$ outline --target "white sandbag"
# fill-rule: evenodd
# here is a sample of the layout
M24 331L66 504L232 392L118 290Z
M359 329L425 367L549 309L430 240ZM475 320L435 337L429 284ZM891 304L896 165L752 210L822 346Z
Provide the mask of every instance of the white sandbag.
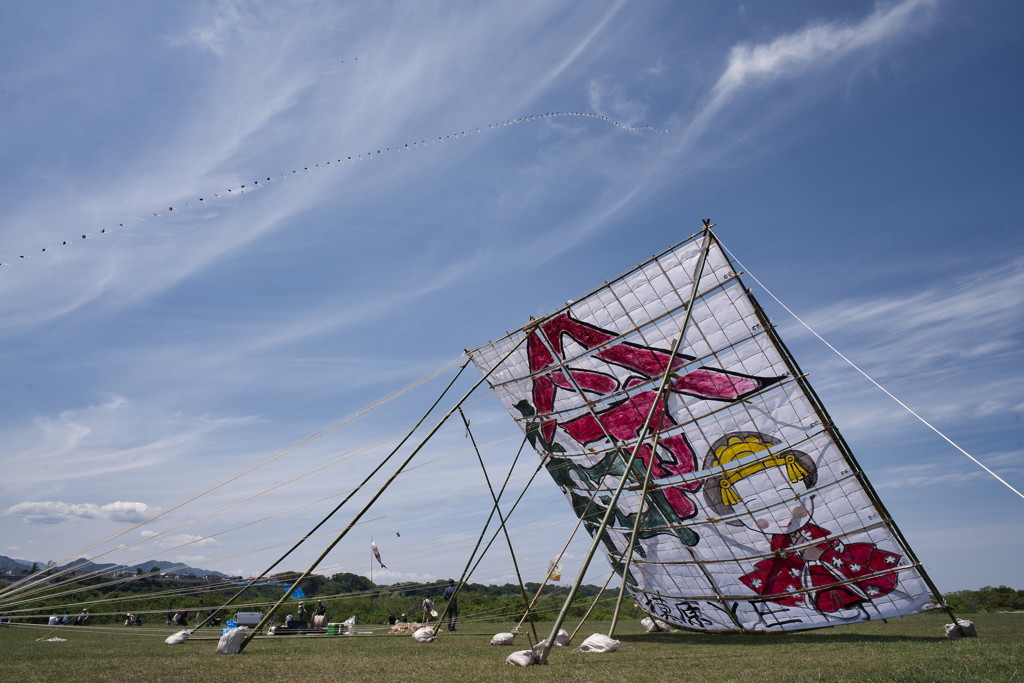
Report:
M495 634L490 641L490 645L509 646L514 645L514 634L507 632Z
M956 624L945 624L946 639L957 639L963 637L977 637L976 627L973 621L958 619Z
M186 643L192 633L192 630L182 630L165 639L165 643L173 645Z
M601 653L614 652L619 649L620 642L605 635L599 634L593 634L584 640L579 647L579 651Z
M668 631L672 629L666 622L648 617L645 617L640 623L645 632L651 633L653 632Z
M241 652L241 645L249 630L248 628L243 626L230 629L228 632L221 636L217 648L217 652L223 654L237 654Z
M507 664L518 666L528 666L536 664L538 660L537 656L533 650L522 650L510 654L506 659Z
M563 629L560 629L555 637L554 645L560 647L568 645L570 641L570 634ZM534 646L534 651L538 651L547 644L547 639L543 639Z
M356 616L351 616L342 623L343 630L345 635L353 635L356 622Z
M644 617L640 622L641 626L646 633L656 632L660 630L655 623L654 620L649 617Z
M413 639L419 642L431 642L435 640L435 633L433 629L429 627L423 627L416 630L412 635Z

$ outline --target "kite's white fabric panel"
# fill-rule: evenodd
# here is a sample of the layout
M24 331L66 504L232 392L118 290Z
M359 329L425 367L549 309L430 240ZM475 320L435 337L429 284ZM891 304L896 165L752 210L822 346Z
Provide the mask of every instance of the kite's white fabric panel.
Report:
M712 242L668 386L659 406L654 403L689 303L705 240L695 238L544 319L472 353L474 362L483 373L518 346L489 378L492 388L539 452L550 456L545 465L592 535L598 527L653 406L652 434L645 437L629 475L633 487L618 499L602 544L612 563L627 551L634 520L643 503L644 516L626 581L637 601L652 616L682 627L706 630L798 630L911 613L931 608L927 587L845 457L777 348L722 250ZM645 498L639 489L653 454L652 480Z

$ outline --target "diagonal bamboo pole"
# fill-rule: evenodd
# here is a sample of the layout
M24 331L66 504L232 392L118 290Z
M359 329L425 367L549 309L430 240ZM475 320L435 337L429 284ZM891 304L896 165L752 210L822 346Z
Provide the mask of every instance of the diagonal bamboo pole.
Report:
M473 574L488 552L500 533L500 529L494 531L489 541L473 564L473 555L467 564L467 568L472 563L472 567L464 570L463 574L468 582L468 579ZM518 496L508 511L509 516L514 512L537 476L544 467L544 459L542 459ZM512 470L510 469L506 480L498 494L499 499L500 499L511 475ZM491 517L489 516L480 537L477 546L478 547L484 536ZM492 516L494 511L492 507Z
M460 576L459 584L454 597L456 597L484 557L498 534L502 529L501 527L495 532L490 541L478 557L477 555L491 521L498 510L497 503L491 509L482 527L476 543L468 558ZM528 440L524 437L519 449L496 497L498 501L502 498L520 457ZM438 628L448 613L448 605L438 619ZM537 468L524 489L523 495L541 467L539 464ZM513 511L518 503L518 499L509 512ZM435 627L435 633L439 631Z
M501 365L506 360L513 355L526 340L526 335L522 340L511 348L505 355L494 364L438 422L374 495L349 523L345 528L295 581L261 620L257 626L248 633L239 648L240 653L258 632L269 622L275 612L291 595L302 581L306 579L335 546L342 540L412 460L453 414Z
M554 564L559 564L579 529L589 516L589 511L597 494L600 490L595 487L590 496L584 509L580 514L577 523L567 539L561 550L557 555ZM530 611L541 597L543 590L547 585L552 575L553 566L539 587L536 593L530 602L524 615L513 630L513 633L517 633L519 629L525 621L530 615ZM599 479L604 477L610 469L612 464L610 459L602 471ZM615 567L621 562L621 558L616 562ZM588 406L592 413L593 415L593 410L592 406ZM587 614L593 609L593 605ZM605 589L608 582L606 580Z
M498 498L495 494L480 451L471 431L469 422L460 406L459 412L466 428L466 432L474 449L494 505L494 510L498 518L500 528L504 535L510 554L524 602L528 610L529 602L529 596L524 586L522 577L508 530L506 524L506 518L501 511ZM441 615L438 624L438 629L447 614L448 608L446 605L445 613ZM456 589L452 599L456 598L462 587L461 581ZM534 638L537 639L535 626L531 625L534 629Z
M539 655L540 663L547 664L547 660L555 638L566 617L604 533L616 508L618 500L631 472L639 451L651 428L651 423L663 397L672 375L672 363L685 336L681 333L673 345L666 368L653 402L636 441L619 482L608 504L602 521L594 535L592 543L553 627L551 633ZM711 243L710 232L710 220L704 220L705 242L691 296L691 305L687 307L686 320L688 320L699 281L703 273Z
M611 580L616 574L615 570L621 561L620 557L620 561L615 563L601 589L595 597L587 611L581 619L579 623L570 635L569 640L571 642L590 615L597 605Z
M468 358L455 376L425 413L408 433L380 463L332 510L317 524L281 556L260 574L245 585L234 594L223 604L196 626L194 630L200 629L213 619L251 587L268 574L301 545L310 538L374 477L408 440L422 424L459 378L470 362Z
M627 550L623 558L624 563L620 588L608 633L609 637L613 637L625 591L634 548L639 535L640 526L642 521L646 516L645 505L656 455L657 442L660 435L660 431L655 437L650 460L647 467L641 491L640 503L630 536ZM686 321L681 328L685 331ZM674 356L669 359L670 366ZM690 312L689 307L687 311L687 318Z
M865 474L845 439L839 431L818 395L812 387L795 359L776 331L764 310L748 290L747 295L763 328L780 353L784 362L807 397L817 415L823 427L831 436L870 500L879 511L883 525L887 528L910 558L922 579L932 593L938 607L942 609L952 618L955 625L959 625L959 620L926 570Z

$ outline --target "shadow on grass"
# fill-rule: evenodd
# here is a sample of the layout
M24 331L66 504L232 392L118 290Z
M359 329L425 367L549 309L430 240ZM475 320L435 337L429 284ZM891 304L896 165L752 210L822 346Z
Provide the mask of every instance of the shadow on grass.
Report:
M631 643L658 643L688 645L715 645L774 646L791 644L804 645L847 643L852 644L915 642L924 643L946 641L944 636L932 637L907 635L801 633L797 634L703 634L682 632L678 633L663 633L635 634L616 636L619 641Z

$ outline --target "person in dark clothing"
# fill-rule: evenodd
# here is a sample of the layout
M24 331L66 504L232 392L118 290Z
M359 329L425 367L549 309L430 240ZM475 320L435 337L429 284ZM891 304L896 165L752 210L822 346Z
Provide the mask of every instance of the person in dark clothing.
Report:
M444 599L448 601L447 611L448 621L448 631L456 631L456 623L458 615L458 606L456 594L457 588L455 581L453 579L449 579L448 585L445 590L443 595Z

